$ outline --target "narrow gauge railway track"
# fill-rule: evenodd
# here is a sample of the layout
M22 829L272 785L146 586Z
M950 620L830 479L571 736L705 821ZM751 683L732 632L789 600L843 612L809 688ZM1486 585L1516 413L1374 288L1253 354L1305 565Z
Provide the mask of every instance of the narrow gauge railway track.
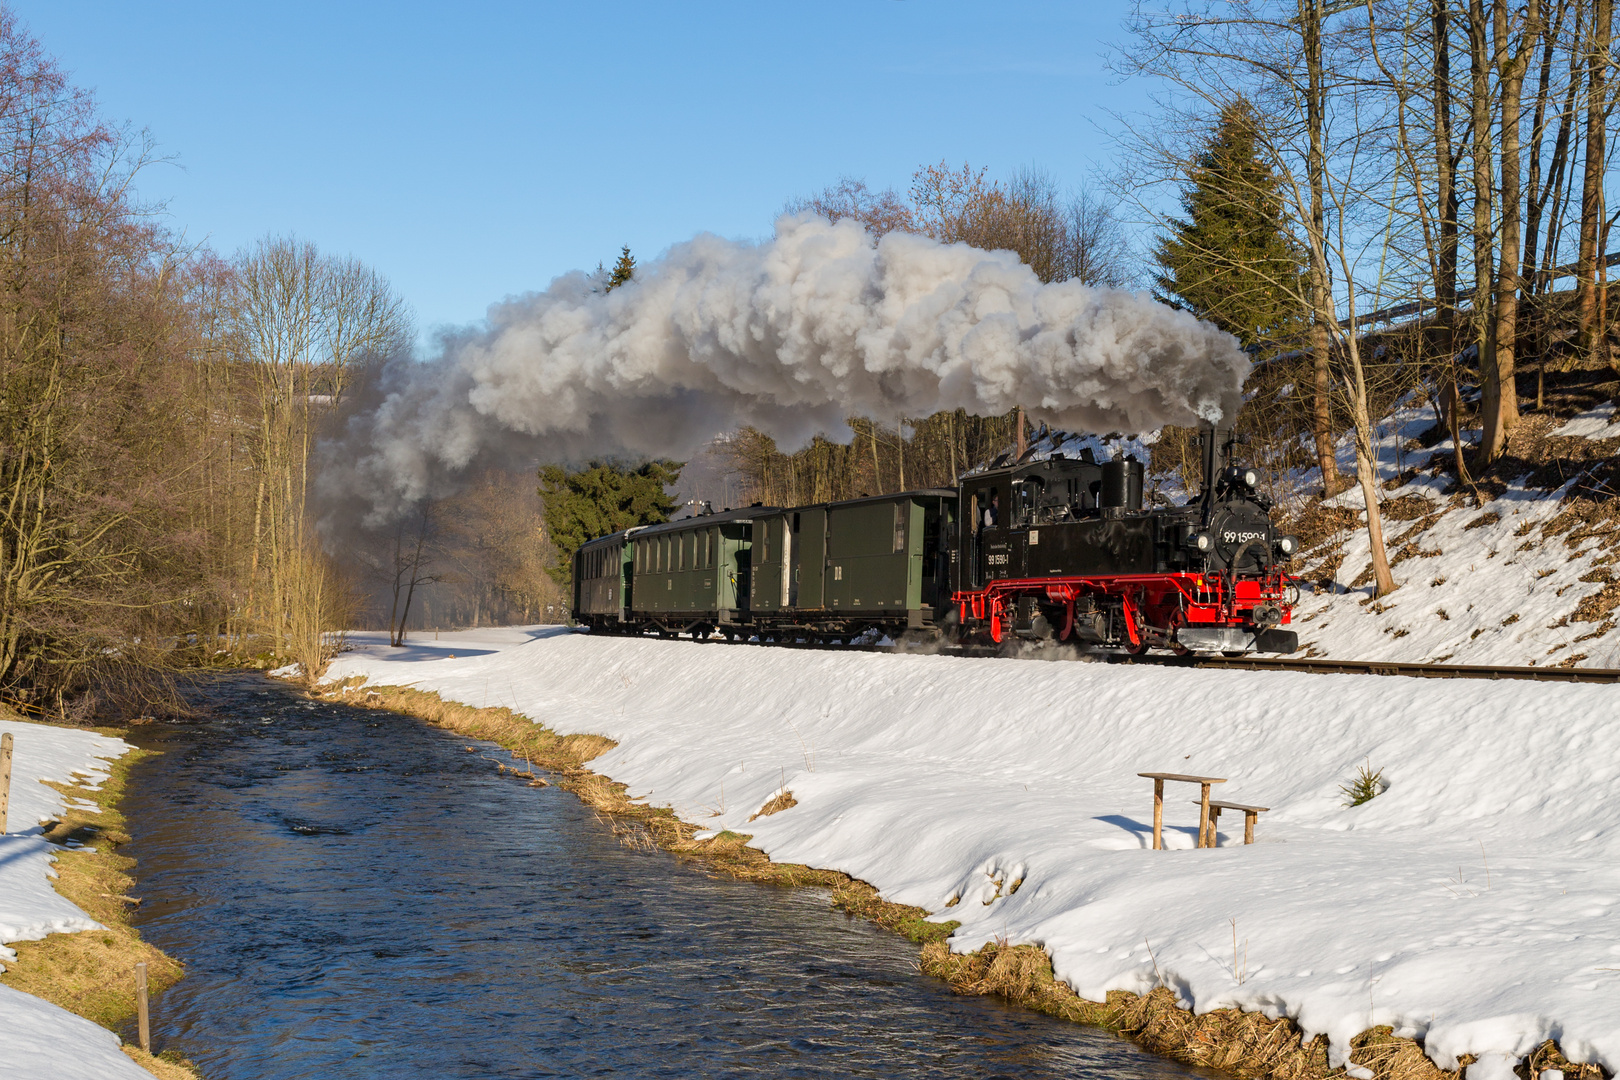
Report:
M1195 659L1195 666L1249 670L1277 670L1333 673L1389 675L1429 678L1506 679L1551 682L1620 683L1620 669L1474 665L1353 660L1245 656L1233 658L1217 657Z
M1479 665L1261 656L1227 657L1183 656L1164 654L1135 655L1107 652L1082 652L1075 649L1070 656L1058 655L1048 658L1084 660L1091 662L1259 671L1290 671L1324 674L1393 675L1424 678L1449 678L1611 684L1620 683L1620 669ZM1019 657L1017 649L978 645L922 645L839 644L810 640L769 642L747 641L736 644L789 648L875 653L923 652L940 655L981 658Z

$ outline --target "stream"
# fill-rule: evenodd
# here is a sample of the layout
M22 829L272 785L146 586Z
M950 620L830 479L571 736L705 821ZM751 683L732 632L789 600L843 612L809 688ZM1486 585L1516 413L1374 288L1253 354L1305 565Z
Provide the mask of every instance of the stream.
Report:
M200 719L135 728L135 742L160 752L135 766L126 798L142 935L187 965L188 977L152 1001L154 1050L178 1050L212 1080L292 1080L296 1078L718 1077L1165 1078L1194 1075L1107 1034L981 998L959 996L916 970L916 946L831 908L824 890L774 888L715 876L665 853L628 850L577 798L554 787L535 788L495 769L506 753L399 715L306 699L289 687L258 676L232 675L195 690Z

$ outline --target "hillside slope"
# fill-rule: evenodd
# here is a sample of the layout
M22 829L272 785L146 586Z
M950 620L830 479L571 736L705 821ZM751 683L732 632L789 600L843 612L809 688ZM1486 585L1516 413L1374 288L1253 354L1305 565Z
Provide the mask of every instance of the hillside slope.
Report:
M1339 658L1491 664L1620 667L1620 635L1615 634L1615 609L1620 600L1615 565L1620 556L1620 430L1612 400L1567 419L1527 414L1509 447L1512 455L1495 473L1509 478L1461 486L1449 471L1454 452L1449 438L1423 449L1419 441L1435 424L1429 408L1399 409L1382 424L1379 459L1386 543L1398 591L1374 601L1364 500L1355 486L1310 511L1324 537L1304 554L1302 576L1319 584L1303 596L1295 617L1306 654ZM1353 472L1353 454L1347 438L1340 448L1340 468Z

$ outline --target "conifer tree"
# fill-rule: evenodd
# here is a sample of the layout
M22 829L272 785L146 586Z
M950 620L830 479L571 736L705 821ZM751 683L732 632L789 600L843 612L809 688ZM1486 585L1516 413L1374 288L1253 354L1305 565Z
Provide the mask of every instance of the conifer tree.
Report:
M633 278L636 264L634 259L631 255L629 247L625 245L617 262L610 275L604 291L609 291L628 282Z
M565 586L570 582L573 555L586 541L631 527L666 522L677 505L665 490L677 482L683 464L660 459L633 468L609 462L592 462L583 470L571 471L557 465L543 465L539 471L539 495L543 501L545 526L557 553L557 562L547 570L558 583Z
M1259 155L1255 114L1248 102L1240 100L1224 108L1207 145L1196 158L1181 197L1185 219L1171 221L1170 234L1159 240L1156 255L1162 271L1155 279L1159 299L1204 318L1237 337L1246 348L1264 347L1305 328L1304 251L1291 231L1275 173Z

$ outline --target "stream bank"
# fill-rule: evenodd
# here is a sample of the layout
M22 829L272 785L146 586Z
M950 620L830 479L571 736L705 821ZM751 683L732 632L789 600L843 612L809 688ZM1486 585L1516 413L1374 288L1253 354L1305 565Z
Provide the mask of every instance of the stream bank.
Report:
M156 993L178 981L185 973L177 961L142 938L131 922L131 911L141 902L131 894L135 861L119 850L129 842L128 823L122 808L129 791L130 771L147 753L133 748L107 762L107 776L96 786L39 781L63 795L65 807L56 817L38 824L44 839L63 848L55 853L55 891L101 925L100 929L51 934L39 940L16 941L10 947L17 956L5 962L0 984L45 1000L115 1032L122 1032L135 1017L134 972L136 963L147 963L150 989ZM125 1055L162 1080L198 1080L189 1062L173 1054L161 1058L144 1052L131 1037L121 1046ZM131 741L130 728L97 727L95 734ZM21 828L26 824L13 818L12 827Z

